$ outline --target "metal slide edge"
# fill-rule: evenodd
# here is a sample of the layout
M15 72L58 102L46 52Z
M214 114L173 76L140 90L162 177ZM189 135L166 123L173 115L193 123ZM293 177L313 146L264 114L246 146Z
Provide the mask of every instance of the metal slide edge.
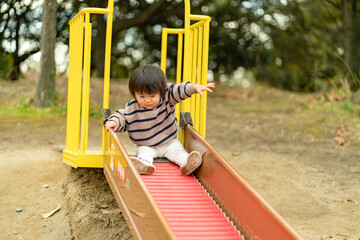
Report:
M141 177L137 172L125 149L114 131L109 133L110 141L110 148L105 152L104 169L104 174L113 193L132 234L135 239L158 240L162 240L176 239L176 237L146 186Z
M203 156L203 162L200 168L196 171L195 175L213 198L219 205L238 229L239 229L246 239L273 239L282 240L303 239L260 195L259 195L219 153L199 134L194 130L190 124L187 124L185 130L185 147L189 152L194 151L199 151Z

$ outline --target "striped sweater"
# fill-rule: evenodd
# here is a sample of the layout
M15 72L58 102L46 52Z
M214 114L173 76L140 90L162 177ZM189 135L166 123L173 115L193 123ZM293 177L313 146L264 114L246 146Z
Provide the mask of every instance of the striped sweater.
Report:
M168 83L167 86L165 95L154 109L146 109L140 106L135 98L126 104L125 108L118 110L108 118L109 121L115 121L119 127L114 131L123 132L127 131L132 142L138 145L154 147L163 145L168 143L172 140L176 138L178 129L175 114L175 104L181 102L195 93L194 87L194 83L185 82L180 84L174 84Z

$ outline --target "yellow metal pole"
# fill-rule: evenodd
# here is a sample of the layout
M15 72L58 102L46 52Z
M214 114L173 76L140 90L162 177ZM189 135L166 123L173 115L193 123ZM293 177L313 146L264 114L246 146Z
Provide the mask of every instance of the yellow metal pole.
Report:
M77 33L78 37L78 47L77 52L78 50L77 56L75 74L76 72L75 80L74 78L76 86L75 88L76 92L74 94L76 98L76 107L75 112L76 110L74 121L76 125L76 136L74 139L76 147L76 152L80 151L79 150L80 131L81 107L81 97L83 73L83 68L82 61L83 63L83 59L84 31L84 15L79 15L82 16L78 19L77 23L78 29Z
M183 33L178 33L178 38L177 57L177 61L176 80L176 84L180 84L181 82L182 61L183 47ZM179 121L180 117L180 104L176 104L175 107L175 116L178 121ZM180 134L178 131L177 137L179 138Z
M72 36L70 35L69 58L69 68L68 91L68 97L67 116L68 114L67 121L67 144L66 149L72 151L77 151L79 150L75 148L74 138L76 135L75 129L76 123L73 121L74 115L76 108L75 96L74 96L76 80L75 78L76 72L76 52L77 38L78 38L76 33L77 29L77 24L76 22L71 25L70 30L72 30L73 35Z
M86 12L85 17L85 29L84 52L84 65L82 93L82 101L81 124L81 129L80 152L84 153L87 148L88 126L89 104L89 98L90 76L91 54L91 32L90 13Z
M198 15L190 14L189 18L191 19L189 20L195 20L202 21L200 20L208 21L206 20L210 21L212 19L208 16L202 15Z
M200 25L198 28L198 42L197 61L196 81L197 84L201 85L202 83L201 79L203 66L202 63L202 57L203 51L202 53L203 39L203 25ZM201 108L200 106L202 99L199 94L196 94L195 97L196 104L195 109L196 122L195 126L198 132L200 132L201 120L202 115L201 114Z
M68 103L69 109L68 117L69 123L68 127L71 132L69 135L71 136L70 147L68 150L75 152L79 151L80 125L81 94L82 68L83 41L84 19L84 15L80 15L72 24L73 32L73 37L72 52L70 53L72 56L71 58L73 61L70 66L72 69L70 74L69 72L69 99Z
M178 33L178 43L177 64L176 79L176 83L179 84L181 83L181 78L182 62L183 44L183 33Z
M79 84L81 87L81 75L79 80L78 73L79 58L80 56L80 51L79 46L83 36L83 32L78 32L83 30L83 18L82 16L74 22L75 34L75 44L74 42L75 48L73 54L74 63L72 66L73 69L71 79L68 80L72 82L71 104L69 103L72 107L72 112L70 113L71 131L73 132L72 137L72 151L77 152L79 151L80 124L81 88L80 89ZM77 93L80 93L78 96Z
M190 33L191 43L190 49L191 53L190 55L191 59L189 62L190 65L191 63L190 73L191 71L191 76L190 78L192 83L196 83L196 59L197 53L196 55L197 49L197 29L191 29ZM190 98L190 110L191 116L193 119L194 122L195 120L195 115L196 117L195 108L195 99L196 95L195 95Z
M183 80L186 81L190 81L191 76L190 69L191 65L190 62L191 58L190 53L190 47L191 43L190 34L190 0L184 0L185 4L184 23L184 29L185 33L184 36L184 63ZM182 112L190 112L190 103L188 98L187 100L183 101L182 104Z
M107 21L106 36L105 54L104 69L104 79L103 108L107 109L108 107L109 109L109 96L110 76L111 56L112 36L112 32L113 14L113 10L114 0L109 0L108 5Z
M103 100L103 109L108 109L109 107L109 99L110 77L111 57L112 35L113 14L113 10L114 0L109 0L108 3L107 21L106 38L105 52L104 71L104 79ZM102 154L104 155L107 148L109 147L110 143L110 134L107 134L105 128L102 128Z
M184 3L185 3L184 20L184 55L183 76L183 81L189 81L190 79L190 72L189 70L190 66L189 62L190 58L190 0L185 0ZM184 112L190 112L190 99L185 99L181 104L181 111ZM181 130L180 136L180 140L183 145L185 141L184 137L185 133L183 127Z
M101 8L87 7L89 8L84 8L79 11L69 22L69 24L71 24L78 19L81 15L85 15L86 13L93 14L91 13L98 14L108 14L108 9ZM109 0L109 2L112 1L114 0Z
M209 42L209 31L210 21L208 18L205 23L204 30L203 51L203 57L202 82L203 85L207 84L207 80L208 62ZM201 113L202 115L201 119L200 132L199 132L205 139L206 135L206 127L207 107L207 92L204 92L204 96L202 100Z
M87 80L84 81L86 86L85 91L86 91L85 95L86 99L86 105L85 124L85 152L88 148L88 144L89 118L89 106L90 88L90 84L91 64L91 41L92 25L90 22L90 13L88 18L89 20L88 27L89 29L87 35L88 33L88 51L88 69L83 71L86 72L87 72Z
M71 98L72 93L73 89L72 84L73 86L72 75L73 69L72 65L74 64L74 54L72 53L74 48L74 24L72 24L71 26L70 24L70 29L69 48L69 69L68 88L68 95L67 110L68 117L71 112L72 112L72 107L71 103L73 102ZM67 116L67 122L66 141L66 150L70 150L72 143L71 139L73 138L72 136L73 131L71 131L71 122L69 116L68 118Z
M179 84L181 83L182 71L182 64L183 46L183 35L184 34L180 33L178 35L178 41L177 62L176 79L176 83ZM179 107L178 115L179 114L180 116L180 107L179 105L175 105Z
M163 28L162 30L162 34L161 51L161 68L165 75L166 75L166 69L167 51L167 39L168 35L167 28Z

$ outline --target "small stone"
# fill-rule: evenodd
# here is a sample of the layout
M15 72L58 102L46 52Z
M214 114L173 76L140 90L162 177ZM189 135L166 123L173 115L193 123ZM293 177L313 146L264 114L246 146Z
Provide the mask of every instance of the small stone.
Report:
M50 185L47 184L43 185L43 188L49 188L49 186Z
M16 212L22 212L23 209L21 208L16 208Z

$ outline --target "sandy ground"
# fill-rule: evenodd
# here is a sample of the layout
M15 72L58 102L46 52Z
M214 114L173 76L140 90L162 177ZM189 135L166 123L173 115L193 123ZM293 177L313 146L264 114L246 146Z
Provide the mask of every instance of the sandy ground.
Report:
M208 123L207 140L289 223L305 239L342 239L360 239L360 152L357 143L360 125L358 120L353 120L344 125L346 118L330 109L312 107L320 102L313 103L314 96L288 93L268 88L258 88L253 90L219 88L209 97ZM21 116L4 114L0 115L0 239L132 239L127 227L104 177L101 169L74 169L62 163L61 149L65 144L66 116L61 115ZM24 80L15 83L0 81L0 103L2 107L31 99L34 94L36 76L29 76ZM111 105L112 109L122 106L128 99L126 84L119 82L112 82ZM90 119L89 148L99 148L101 140L99 116ZM101 81L93 80L91 93L95 102L99 102L101 91ZM66 92L66 79L60 77L57 83L58 95L63 96ZM43 220L42 215L56 209L59 204L60 210L48 218ZM124 145L130 150L134 148L129 142L126 135L121 135ZM341 146L333 141L337 134L346 142ZM351 132L351 136L339 134L339 132ZM17 212L16 208L21 208L22 212Z

